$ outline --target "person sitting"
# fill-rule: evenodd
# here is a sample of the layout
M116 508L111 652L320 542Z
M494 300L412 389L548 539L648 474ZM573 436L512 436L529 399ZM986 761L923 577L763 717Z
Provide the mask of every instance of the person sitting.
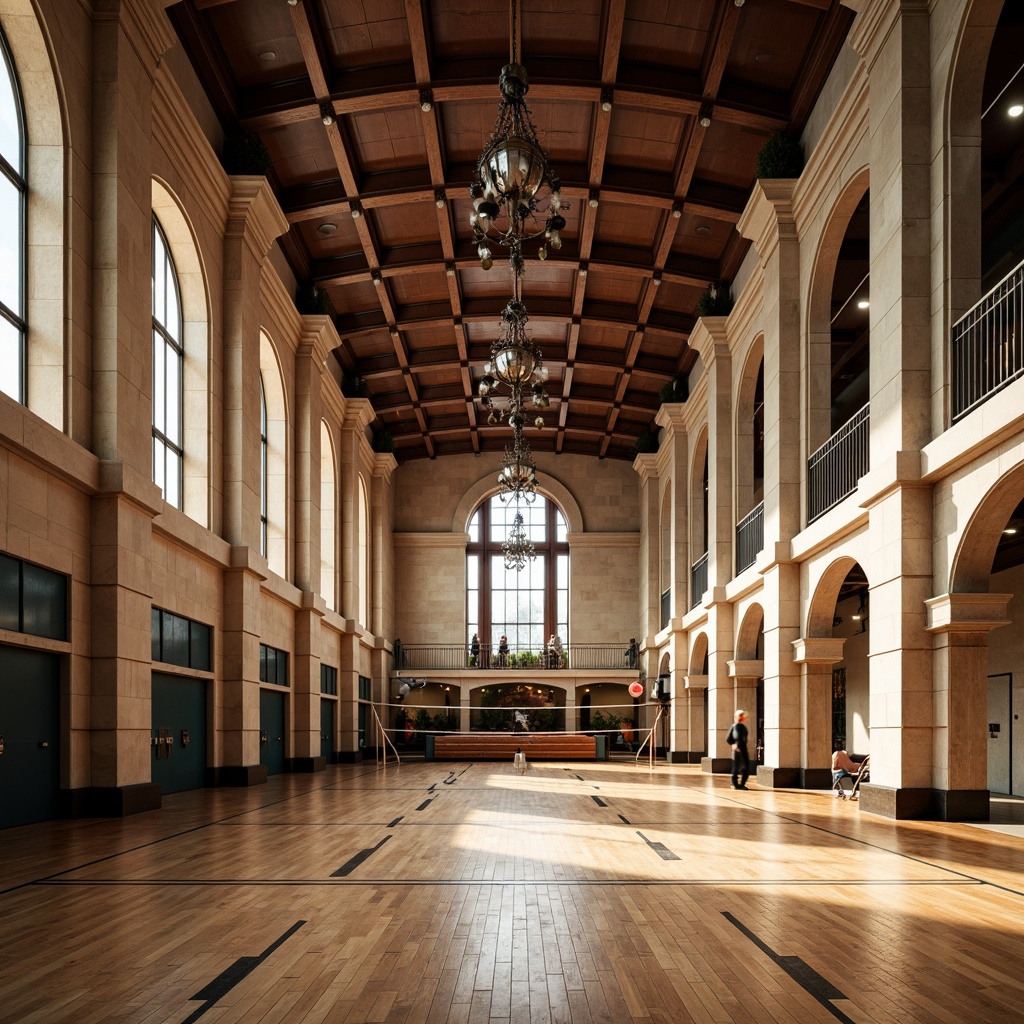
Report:
M854 778L861 768L861 764L853 760L846 749L837 749L832 756L831 767L833 782L833 788L837 797L842 796L841 780L846 777Z
M500 638L497 650L497 662L500 667L504 667L508 664L509 646L507 636L503 634Z

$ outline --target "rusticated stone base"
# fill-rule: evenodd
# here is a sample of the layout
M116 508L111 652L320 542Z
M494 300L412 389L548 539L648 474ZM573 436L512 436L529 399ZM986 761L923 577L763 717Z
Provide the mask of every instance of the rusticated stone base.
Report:
M706 756L702 756L700 759L701 768L702 772L717 774L731 774L732 768L732 758L718 758Z
M162 802L162 788L153 782L115 787L86 787L81 789L61 792L61 805L66 817L123 817L161 808Z
M864 811L895 819L912 820L969 821L988 821L990 816L989 803L989 790L959 790L949 791L930 789L910 789L885 787L865 782L860 789L860 807Z
M268 778L267 767L261 764L243 766L222 766L215 769L213 785L227 787L247 787L266 783Z
M759 787L768 788L802 788L801 768L781 768L762 765L757 768L756 781Z

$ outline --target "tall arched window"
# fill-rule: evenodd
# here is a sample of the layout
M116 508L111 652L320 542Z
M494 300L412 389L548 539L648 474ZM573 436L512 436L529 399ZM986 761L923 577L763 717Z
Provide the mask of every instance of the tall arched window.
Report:
M260 408L260 552L263 557L267 557L268 545L268 420L266 399L262 373L259 378Z
M330 430L326 422L321 420L321 499L320 503L321 525L321 564L320 591L330 609L334 609L336 605L337 584L336 561L336 509L335 456Z
M6 39L0 31L0 54L4 63L0 75L0 390L21 403L25 403L26 325L25 317L26 225L27 186L24 174L25 134L21 94Z
M569 549L566 520L554 503L539 495L533 505L519 507L537 556L522 570L506 569L501 545L507 536L517 509L504 503L495 495L481 505L471 517L468 528L470 540L467 549L467 639L477 632L484 650L496 651L501 636L506 635L512 652L521 651L542 652L549 637L554 633L564 642L569 641Z
M152 332L153 480L160 487L164 499L178 508L182 508L182 483L183 443L182 439L183 375L182 319L177 275L162 229L154 216L152 235Z

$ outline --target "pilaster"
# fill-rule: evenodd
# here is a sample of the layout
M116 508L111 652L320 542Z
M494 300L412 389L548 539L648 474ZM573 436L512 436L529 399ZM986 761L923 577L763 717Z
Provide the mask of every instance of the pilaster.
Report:
M708 705L708 754L701 761L703 771L728 774L731 770L731 752L725 738L732 724L736 707L733 681L729 674L728 662L732 659L734 630L734 606L725 599L724 588L712 588L710 601L705 604L708 610L708 670L707 683Z
M801 748L801 785L805 788L825 789L831 785L832 689L833 666L842 660L845 637L808 637L793 641L793 662L801 668L802 741Z
M639 506L641 523L639 556L640 606L639 610L640 632L645 638L656 635L660 628L660 577L659 542L660 538L659 521L659 487L658 456L654 454L639 454L634 461L634 468L640 479Z
M312 772L324 770L327 763L321 754L320 733L320 700L321 632L322 619L326 611L326 604L320 596L305 591L301 598L301 605L295 612L294 648L292 679L292 758L287 766L289 770L299 772Z

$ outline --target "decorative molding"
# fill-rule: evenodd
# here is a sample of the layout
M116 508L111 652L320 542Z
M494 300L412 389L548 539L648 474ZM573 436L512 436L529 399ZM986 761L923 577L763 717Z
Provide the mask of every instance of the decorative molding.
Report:
M226 238L242 238L261 263L267 256L274 241L289 229L289 225L268 181L264 176L252 175L235 175L228 178L231 184L226 231Z
M791 642L794 650L793 662L799 664L808 664L824 666L833 664L842 661L845 638L839 637L805 637Z
M737 225L737 229L742 236L753 242L763 269L782 240L797 241L797 235L793 199L799 179L786 179L758 179L753 188L750 197Z
M735 660L733 661L727 661L728 674L730 678L735 679L762 678L764 673L764 660Z
M983 633L1011 623L1006 614L1008 604L1014 594L964 593L952 593L925 600L927 619L926 631L933 633Z
M469 534L465 532L439 533L404 532L394 532L393 537L393 547L398 548L427 548L438 549L445 548L465 550L469 542Z

